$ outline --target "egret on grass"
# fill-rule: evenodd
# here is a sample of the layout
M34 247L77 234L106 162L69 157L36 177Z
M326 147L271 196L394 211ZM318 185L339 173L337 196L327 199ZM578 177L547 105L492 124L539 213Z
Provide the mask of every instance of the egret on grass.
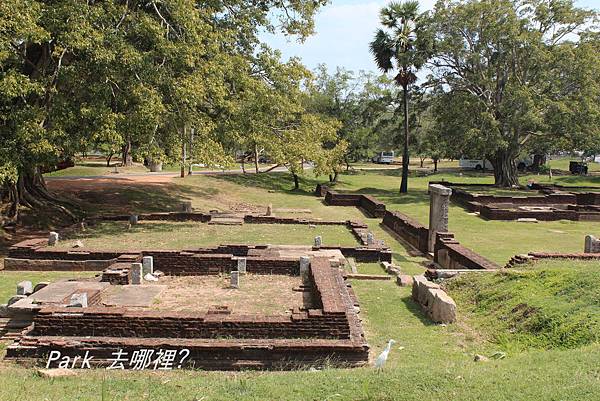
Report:
M390 339L386 347L382 353L378 356L375 362L375 367L378 371L383 369L383 367L386 361L387 361L388 355L391 349L391 347L395 342L395 340L391 339Z

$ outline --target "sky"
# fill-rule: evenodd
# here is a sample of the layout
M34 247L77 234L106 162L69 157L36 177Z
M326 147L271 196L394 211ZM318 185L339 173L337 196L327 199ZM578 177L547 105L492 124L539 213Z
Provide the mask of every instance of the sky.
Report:
M312 70L320 63L326 64L329 70L333 72L338 65L356 72L361 70L376 72L377 68L367 47L379 25L379 10L390 1L332 0L329 4L321 9L315 20L315 34L307 39L304 43L298 43L293 39L289 39L282 35L275 35L263 34L263 40L272 47L281 51L284 61L294 56L300 57L305 65ZM600 8L600 0L579 0L575 3L582 8ZM431 9L436 0L420 0L421 11Z

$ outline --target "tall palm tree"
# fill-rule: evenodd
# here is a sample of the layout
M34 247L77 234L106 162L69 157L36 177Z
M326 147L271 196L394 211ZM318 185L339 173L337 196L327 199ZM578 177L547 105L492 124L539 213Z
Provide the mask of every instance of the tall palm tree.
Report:
M400 193L406 193L408 185L409 151L408 102L408 94L409 86L415 82L417 78L415 74L425 63L431 55L433 39L427 27L427 14L419 14L419 1L406 1L402 2L392 2L380 11L380 21L383 28L377 30L374 40L370 44L370 49L377 65L384 73L394 70L398 71L394 82L403 88L404 126L404 140L402 178L400 189Z

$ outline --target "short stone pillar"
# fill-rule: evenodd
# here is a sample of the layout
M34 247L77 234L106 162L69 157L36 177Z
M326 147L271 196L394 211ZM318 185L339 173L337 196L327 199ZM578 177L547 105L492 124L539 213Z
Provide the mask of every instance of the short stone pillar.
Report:
M88 306L88 300L87 293L75 293L71 296L68 307L80 307L87 308Z
M315 236L314 239L314 247L319 248L322 246L322 237L320 236Z
M137 224L138 222L138 215L131 215L129 218L129 224L132 225L132 226Z
M272 216L273 214L273 208L272 204L269 204L267 205L266 216Z
M299 271L301 278L306 279L308 276L310 264L310 258L307 256L301 256L300 259L300 266Z
M193 209L192 206L192 202L190 201L185 201L187 202L182 202L182 211L185 213L192 213Z
M374 237L373 233L369 232L367 234L367 246L373 246L374 244Z
M600 253L600 240L594 236L592 235L586 235L585 240L584 252L587 253Z
M29 295L33 293L33 286L31 281L22 281L17 284L17 289L16 294L19 295Z
M144 276L144 277L148 274L153 274L154 270L153 269L153 257L151 256L144 256L142 259L142 276Z
M241 274L246 274L247 270L246 271L247 259L244 257L240 257L238 258L237 259L237 271Z
M130 280L131 280L130 284L135 285L139 285L141 284L142 274L142 269L143 267L141 263L133 263L131 264L130 273Z
M448 232L448 216L450 196L452 192L451 189L439 184L429 184L430 202L429 227L428 251L433 253L436 239L436 234L439 232Z
M240 282L239 271L235 270L233 271L231 271L231 273L230 284L231 288L239 288L240 284Z
M59 240L59 235L57 232L53 232L53 231L49 233L48 242L48 246L55 246L56 244Z

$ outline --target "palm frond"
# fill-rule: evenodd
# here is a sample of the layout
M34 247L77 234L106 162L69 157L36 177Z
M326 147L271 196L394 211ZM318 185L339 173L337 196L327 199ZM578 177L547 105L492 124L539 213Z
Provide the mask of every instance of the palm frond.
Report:
M396 46L394 42L386 32L381 29L379 29L376 33L374 40L370 44L370 50L373 55L377 65L383 72L387 72L393 69L392 58L393 58Z

